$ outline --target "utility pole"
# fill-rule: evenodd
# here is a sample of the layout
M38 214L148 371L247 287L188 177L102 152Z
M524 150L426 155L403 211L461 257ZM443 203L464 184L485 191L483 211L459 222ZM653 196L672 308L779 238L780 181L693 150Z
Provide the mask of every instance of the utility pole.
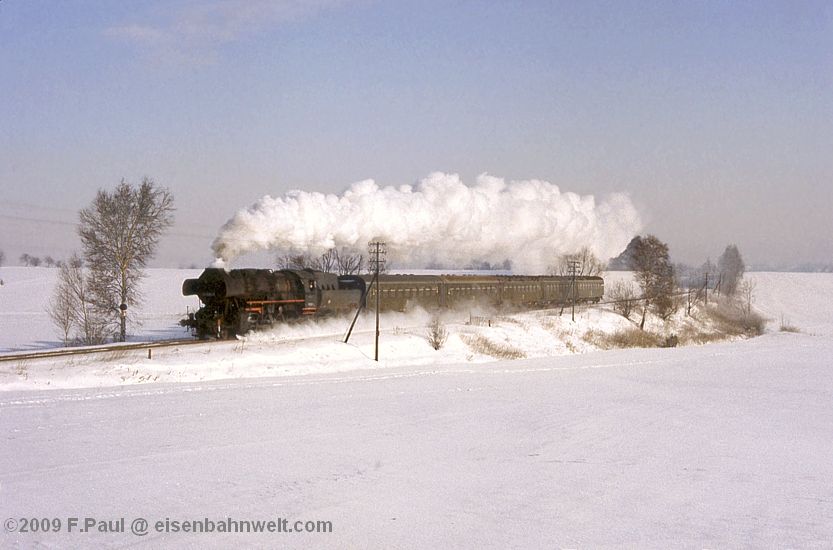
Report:
M375 361L379 361L380 309L380 302L381 288L379 282L379 274L384 268L386 253L386 243L381 241L373 241L368 244L369 250L369 256L370 266L374 273L374 281L376 285L376 320L375 343Z
M571 278L571 318L574 323L575 321L575 296L576 278L580 262L576 260L568 260L568 274Z

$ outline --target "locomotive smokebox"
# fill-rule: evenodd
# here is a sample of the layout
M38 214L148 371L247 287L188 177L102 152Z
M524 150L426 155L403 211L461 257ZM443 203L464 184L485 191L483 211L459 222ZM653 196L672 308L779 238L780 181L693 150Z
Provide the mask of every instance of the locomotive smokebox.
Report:
M187 279L183 282L182 289L182 294L185 296L197 295L199 292L199 279Z
M208 268L202 273L198 279L187 279L183 282L182 291L185 296L195 295L199 296L202 301L205 298L222 298L228 295L227 290L228 275L224 270L215 268Z

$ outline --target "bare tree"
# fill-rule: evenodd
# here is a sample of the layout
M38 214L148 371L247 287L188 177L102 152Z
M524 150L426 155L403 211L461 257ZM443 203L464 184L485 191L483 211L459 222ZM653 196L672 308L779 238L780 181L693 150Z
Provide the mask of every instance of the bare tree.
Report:
M750 316L752 313L752 306L754 299L756 288L756 282L750 279L744 278L738 286L737 293L740 298L740 306L742 314L746 317Z
M1 249L0 252L0 266L1 268L5 260L5 254Z
M45 256L43 260L43 264L47 267L55 267L56 263L56 262L51 256L47 255L48 256Z
M276 266L280 269L290 269L294 270L307 269L314 269L313 265L313 261L309 255L304 253L299 254L289 254L279 255L276 259Z
M90 287L96 312L108 321L108 326L118 327L118 339L124 342L126 335L127 307L141 302L138 285L143 275L143 269L155 253L161 235L173 222L173 197L167 189L158 188L151 179L145 177L139 186L135 187L123 180L112 193L100 189L91 205L81 211L79 231L90 272Z
M106 321L95 315L93 303L88 281L83 270L82 260L74 253L68 261L61 264L58 279L48 311L51 319L62 335L65 347L71 341L70 334L73 340L89 345L103 343L106 338Z
M323 253L319 258L317 264L317 269L324 272L330 273L334 272L338 263L338 253L335 248L332 248Z
M65 347L69 345L71 332L75 325L76 311L74 297L70 284L70 278L63 267L59 273L59 280L53 292L52 298L47 309L50 318L58 330L62 338L63 344Z
M720 275L720 280L721 292L729 296L733 296L736 292L745 271L745 264L736 245L732 244L727 246L718 261L718 267Z
M673 310L674 304L672 299L674 287L674 274L672 265L669 257L668 246L651 234L640 239L631 259L631 266L636 280L641 287L644 299L643 313L640 328L644 329L645 320L648 307L652 306L660 317L666 318Z
M593 276L601 274L606 268L605 264L597 257L592 253L588 247L583 247L575 253L561 255L558 260L557 264L549 269L550 274L565 276L570 274L570 262L578 262L578 270L575 275L582 276Z
M339 275L351 275L361 273L364 268L364 256L359 253L354 253L343 248L337 255L337 266Z
M276 264L279 269L310 269L343 275L360 273L364 265L364 258L361 254L353 253L345 248L339 249L333 248L327 250L319 256L314 257L308 253L283 254L276 257Z
M632 282L619 281L613 285L608 295L609 299L613 302L613 309L625 318L629 319L632 312L638 301Z

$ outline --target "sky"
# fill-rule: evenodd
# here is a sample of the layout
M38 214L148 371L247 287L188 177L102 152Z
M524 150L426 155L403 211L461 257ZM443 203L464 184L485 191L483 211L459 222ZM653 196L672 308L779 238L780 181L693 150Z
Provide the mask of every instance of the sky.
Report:
M78 210L90 204L97 190L148 176L175 194L176 223L162 241L154 266L204 266L212 260L211 244L224 222L265 195L280 196L294 189L338 194L357 181L372 179L380 186L412 184L436 171L458 175L471 185L483 173L511 180L541 179L581 195L627 194L640 214L643 230L667 242L675 260L698 264L735 242L750 265L833 264L833 2L545 2L317 0L303 1L217 0L148 2L0 0L0 247L10 264L22 253L63 258L81 247L75 232Z

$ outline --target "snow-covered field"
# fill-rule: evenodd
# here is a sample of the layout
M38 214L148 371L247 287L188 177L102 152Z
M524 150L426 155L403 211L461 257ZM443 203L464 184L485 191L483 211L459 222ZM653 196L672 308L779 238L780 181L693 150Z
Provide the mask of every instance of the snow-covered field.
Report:
M365 325L350 346L338 343L343 330L338 324L290 327L243 341L154 352L153 358L120 354L73 362L2 363L0 399L0 520L14 520L14 532L0 532L0 547L315 547L410 548L769 547L828 548L833 537L833 316L833 275L752 274L757 284L757 307L773 319L769 333L755 339L670 349L587 351L567 320L542 312L492 319L495 326L467 325L467 313L447 320L453 335L441 353L428 348L423 332L429 315L386 316L380 365L372 361L372 331ZM158 533L156 520L240 520L323 520L332 522L332 533L298 534ZM148 312L145 327L165 332L178 319L180 275L171 275L175 289ZM68 518L126 519L126 533L66 533ZM510 361L475 352L466 341L479 334L512 347L528 358ZM33 517L63 520L60 533L19 533L20 519ZM0 268L3 329L8 326L7 305L23 309L6 291L18 283ZM607 314L583 311L575 328L614 322ZM3 341L7 348L49 342L48 335ZM131 521L142 517L150 521L149 535L130 534ZM776 332L782 315L802 333ZM31 319L37 318L35 283L30 281Z
M57 268L1 267L0 278L4 283L0 287L0 353L16 350L31 350L62 346L60 334L52 323L47 312L59 272ZM181 288L183 279L200 276L201 270L185 269L150 269L141 286L144 303L137 316L140 326L131 328L137 334L130 339L143 341L187 337L185 330L177 322L184 317L190 307L192 311L200 305L196 297L182 297Z

